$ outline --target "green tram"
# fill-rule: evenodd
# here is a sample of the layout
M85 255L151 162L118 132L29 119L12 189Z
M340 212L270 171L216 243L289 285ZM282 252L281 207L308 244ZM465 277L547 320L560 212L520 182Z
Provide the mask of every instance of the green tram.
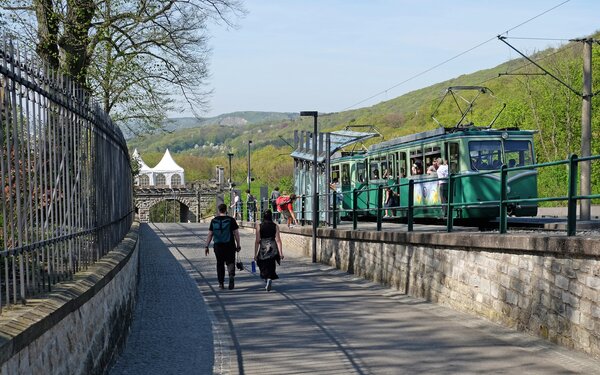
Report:
M340 209L346 212L353 210L353 191L357 190L357 210L359 215L370 216L376 215L378 187L382 185L393 186L399 197L399 207L393 216L403 217L402 208L408 207L408 180L414 180L414 217L419 218L444 218L437 173L426 174L427 169L437 157L447 161L450 174L462 176L454 180L452 203L461 204L455 207L454 217L461 219L493 219L499 216L499 207L497 203L484 203L488 201L498 201L500 196L500 167L505 164L509 167L525 166L534 164L533 131L519 130L515 128L499 130L472 126L448 128L443 127L382 142L369 147L366 153L355 155L342 155L330 161L331 180L338 179L342 196ZM537 170L533 169L509 171L507 178L508 199L537 198ZM537 212L537 203L508 206L508 214L516 216L535 216ZM478 172L499 171L496 173L478 174Z

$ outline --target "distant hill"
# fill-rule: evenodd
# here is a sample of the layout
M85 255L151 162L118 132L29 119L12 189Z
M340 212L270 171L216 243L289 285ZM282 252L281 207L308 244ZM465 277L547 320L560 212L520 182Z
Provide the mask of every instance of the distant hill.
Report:
M242 126L250 124L255 124L259 123L294 119L298 117L298 113L265 112L253 111L239 111L208 118L183 117L181 118L169 118L166 123L166 128L170 131L196 127L213 125L236 126Z

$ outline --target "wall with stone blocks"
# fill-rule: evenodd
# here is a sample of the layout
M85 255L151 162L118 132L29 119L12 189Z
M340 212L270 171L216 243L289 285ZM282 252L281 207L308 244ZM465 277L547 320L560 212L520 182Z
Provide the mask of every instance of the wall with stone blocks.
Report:
M134 307L138 269L138 238L139 224L134 223L130 232L119 246L86 271L78 273L73 281L57 284L50 294L29 301L29 306L18 308L14 311L4 310L0 318L0 374L103 374L124 341L131 319Z
M513 234L505 235L474 233L370 232L318 229L317 258L321 262L422 298L488 319L494 322L539 336L569 348L579 350L600 358L600 239L530 234ZM304 256L311 255L311 228L287 229L280 225L284 251Z

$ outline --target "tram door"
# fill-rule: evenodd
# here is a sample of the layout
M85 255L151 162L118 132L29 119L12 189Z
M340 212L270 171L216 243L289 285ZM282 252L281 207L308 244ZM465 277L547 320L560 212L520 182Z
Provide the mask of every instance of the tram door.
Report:
M343 163L341 166L341 192L342 206L345 210L351 208L352 187L351 183L350 172L350 163ZM351 197L349 201L347 197Z
M459 146L459 142L445 142L445 150L446 160L448 163L448 170L449 174L456 174L460 172ZM462 179L456 179L454 183L453 196L452 202L457 202L459 196L461 195L458 193L462 191Z

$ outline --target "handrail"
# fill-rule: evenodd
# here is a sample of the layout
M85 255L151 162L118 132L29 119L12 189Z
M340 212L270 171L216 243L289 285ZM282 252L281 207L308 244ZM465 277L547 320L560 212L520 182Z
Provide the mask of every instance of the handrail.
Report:
M367 212L375 212L376 230L381 231L383 226L382 211L391 209L402 212L403 215L395 217L405 217L407 221L407 230L412 231L413 227L415 211L434 209L446 209L446 230L449 232L453 231L454 213L456 209L471 206L497 206L499 210L499 231L502 235L507 232L508 205L528 203L557 202L564 201L568 202L567 227L567 235L572 236L576 234L576 204L583 199L600 199L600 194L577 195L576 191L578 176L577 171L580 162L600 160L600 155L595 155L579 158L573 153L568 159L521 166L509 167L503 164L500 169L454 174L449 174L447 178L440 178L428 175L418 178L410 178L406 181L389 185L384 183L371 186L365 185L349 192L352 196L352 209L341 208L336 205L327 211L331 212L334 218L332 227L337 227L337 214L349 214L352 218L354 231L358 228L358 215ZM553 167L567 164L569 178L567 195L547 197L525 198L508 198L508 176L510 172L527 171L534 171L538 173L541 168ZM453 201L455 185L461 179L487 175L499 175L499 196L492 200L457 202ZM432 205L424 204L414 205L414 185L446 180L448 185L448 201L444 204L436 204ZM408 187L408 197L401 199L397 206L391 207L383 207L383 190L386 186L399 191L402 187ZM376 202L369 200L365 208L357 209L360 194L371 194L376 191ZM338 193L327 192L318 195L320 200L324 195L328 198Z

